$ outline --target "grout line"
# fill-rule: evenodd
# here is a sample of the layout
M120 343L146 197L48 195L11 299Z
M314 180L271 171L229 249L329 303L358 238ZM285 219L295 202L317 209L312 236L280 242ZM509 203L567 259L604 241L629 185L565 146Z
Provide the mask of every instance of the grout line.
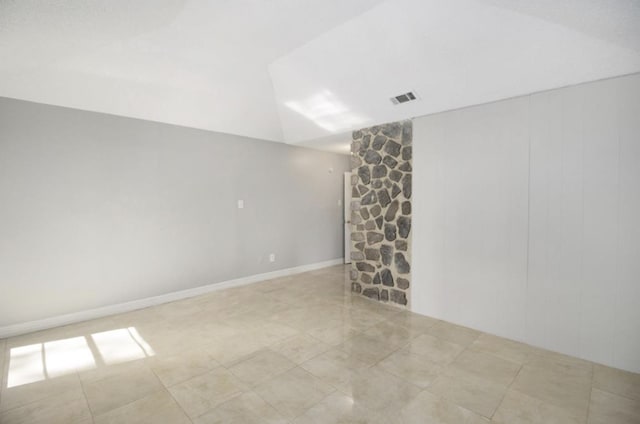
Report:
M589 423L589 419L591 407L593 391L593 387L591 387L589 394L589 400L587 404L587 412L586 416L585 423Z
M592 390L596 390L607 393L608 394L626 399L634 402L640 404L640 398L635 398L628 395L614 392L603 388L595 387L592 386Z
M499 402L491 416L487 418L493 419L492 418L496 415L495 414L500 408L504 402L505 399L507 395L511 389L511 387L516 380L520 373L524 367L524 364L520 364L520 366L511 381L507 386L502 397L501 401Z
M190 416L187 412L172 394L169 389L160 378L152 367L148 364L147 359L144 359L145 363L147 367L153 374L160 383L164 391L169 395L191 423L194 423ZM158 392L155 392L151 394L140 399L144 399L153 395ZM176 383L176 385L184 382ZM198 375L204 375L203 373ZM194 378L198 376L192 377ZM189 380L184 380L187 381Z
M87 407L88 410L91 417L92 422L95 422L96 415L94 413L89 402L82 380L80 376L80 373L77 372L77 377L79 381L80 387L84 397Z
M511 382L509 383L508 388L510 389L511 387L515 382L518 377L524 368L526 364L522 363L515 374Z
M303 368L299 364L297 366L287 371L289 372L298 369L306 374L328 386L334 389L326 395L320 400L307 408L301 413L293 417L293 419L290 419L284 416L277 408L264 398L258 393L252 390L255 393L276 411L280 415L285 419L290 422L302 416L312 408L324 401L327 397L333 395L336 391L345 394L333 385L327 382Z
M45 395L34 400L29 400L28 402L11 407L4 410L0 410L0 414L17 409L22 408L37 402L43 401L50 398L62 394L60 393L70 392L73 390L63 390L60 392L48 393ZM6 388L5 392L11 389L16 389L20 387L28 386L30 384L34 384L45 383L53 381L59 378L71 378L74 374L78 379L81 384L78 371L74 371L67 374L34 382L22 384L11 388ZM84 393L84 391L81 385L81 389ZM0 393L3 392L1 389Z

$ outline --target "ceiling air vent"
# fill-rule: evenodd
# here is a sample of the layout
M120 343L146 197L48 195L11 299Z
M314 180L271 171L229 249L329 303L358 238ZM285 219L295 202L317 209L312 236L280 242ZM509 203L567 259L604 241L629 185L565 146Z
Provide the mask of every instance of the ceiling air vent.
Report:
M403 94L393 97L390 99L392 103L396 105L416 100L417 98L416 94L413 92L408 92L404 94Z

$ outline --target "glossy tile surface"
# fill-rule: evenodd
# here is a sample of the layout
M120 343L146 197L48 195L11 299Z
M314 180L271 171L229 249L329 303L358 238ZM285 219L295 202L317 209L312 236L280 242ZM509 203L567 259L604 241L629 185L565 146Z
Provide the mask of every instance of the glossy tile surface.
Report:
M181 424L187 424L191 422L183 410L166 390L162 390L151 395L128 404L119 408L114 409L100 415L96 415L94 421L97 424L115 424L126 423L135 424L150 423Z
M640 376L548 351L352 296L349 289L348 267L338 266L221 291L185 300L0 341L0 423L239 423L303 424L310 423L444 423L546 423L640 423Z
M80 375L83 389L92 412L97 415L120 407L148 396L162 389L163 385L146 363L138 364L134 362L102 368L86 372Z

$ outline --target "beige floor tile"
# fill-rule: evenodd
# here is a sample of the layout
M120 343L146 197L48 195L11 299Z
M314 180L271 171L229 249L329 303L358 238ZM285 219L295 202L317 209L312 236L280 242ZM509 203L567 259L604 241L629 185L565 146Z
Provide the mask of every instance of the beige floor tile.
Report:
M359 370L354 372L350 382L346 389L341 388L340 390L353 399L355 403L363 406L369 410L379 411L383 411L391 409L397 410L407 404L419 393L421 389L405 380L387 372L379 366Z
M191 423L188 417L167 391L163 390L101 415L97 415L94 420L95 424L119 424L123 423L132 424L160 423L167 424L187 424Z
M583 382L592 381L593 375L594 363L583 359L543 349L539 349L539 351L532 355L530 357L524 365L529 368L534 368L549 372L554 372L564 376L570 376Z
M270 349L262 349L230 366L228 368L233 374L241 380L249 385L256 385L261 383L266 380L276 376L296 367L296 363L290 360L283 355Z
M230 372L224 368L220 367L200 376L195 377L177 385L173 386L168 389L171 394L185 411L192 419L197 417L211 410L220 404L242 393L245 389L244 384Z
M336 348L334 348L302 364L301 367L315 376L334 387L346 391L351 384L352 380L359 370L368 368L368 364L361 361L353 355Z
M162 383L144 362L138 361L131 363L101 368L80 374L82 385L92 412L97 415L120 407L163 389Z
M307 312L303 320L306 326L318 321L313 319L313 317L322 316L325 321L343 321L355 318L353 315L354 311L347 307L341 305L329 304L322 304L304 308Z
M226 325L216 321L215 317L207 316L212 312L207 310L188 320L184 320L175 324L179 331L191 331L192 337L196 337L200 339L196 346L182 346L193 350L199 347L207 345L222 338L235 335L243 331L238 327L230 325Z
M455 344L433 336L425 334L415 338L403 349L413 354L421 356L433 363L443 366L453 362L458 355L461 354L464 349L462 345Z
M563 409L573 416L582 418L586 416L590 393L591 383L590 377L591 373L580 366L576 367L566 364L558 364L553 361L537 361L532 365L524 365L512 384L511 389L528 395L544 402L552 404Z
M264 345L258 340L252 338L248 333L239 332L232 335L224 335L201 349L210 354L214 359L223 365L228 365L237 361L242 358L252 354L257 351L264 348Z
M363 332L372 327L386 322L383 315L379 313L381 311L363 310L356 308L341 308L342 310L341 316L333 318L338 319L345 324L358 331L362 331Z
M37 401L53 395L62 394L68 392L76 392L82 390L79 378L75 373L67 376L44 380L28 384L7 388L5 384L0 395L0 411L3 411L25 405L31 402Z
M359 324L353 320L348 318L327 318L320 312L309 311L311 315L306 319L310 321L304 325L304 332L329 344L337 344L320 336L325 333L327 333L333 336L342 334L346 335L350 333L361 333L363 329L365 330L370 326L364 326ZM319 315L323 317L322 319L318 319Z
M289 422L270 405L253 392L248 392L237 396L223 403L211 411L201 416L194 420L194 424L284 424Z
M8 349L7 362L7 386L16 386L46 379L53 379L73 374L81 371L95 368L97 362L94 354L91 350L88 338L81 336L73 337L47 341L43 343L35 343L17 346Z
M138 333L151 349L155 356L167 356L180 355L185 349L194 350L205 344L205 340L197 338L191 330L187 329L176 323L165 323L163 324L158 323L142 328L137 328Z
M288 308L277 312L268 317L267 320L274 323L291 327L300 331L304 331L313 323L310 319L311 313L308 308L304 308L297 305L292 305Z
M473 412L463 408L441 397L437 396L425 391L423 391L406 406L400 410L397 418L394 422L405 424L422 424L426 423L433 424L487 424L489 421L485 418Z
M481 332L465 327L442 321L440 321L425 332L431 335L465 347L472 343L480 336Z
M383 321L374 325L362 333L377 339L384 343L397 348L407 345L413 338L414 334L405 328L388 321Z
M639 423L640 376L480 332L352 295L348 267L339 266L243 287L229 289L142 310L0 340L0 422L94 423L90 413L94 411L96 424L112 422L281 423L368 423L372 424L421 423L486 423L489 416L495 423ZM19 373L8 379L10 349L31 345L42 346L85 338L95 360L94 370L78 361L60 361L70 367L47 366L47 374L13 362ZM94 335L121 330L136 332L149 349L141 355L127 356L124 341L112 340L110 345L93 346Z
M558 386L565 386L566 389L571 388L573 393L588 391L592 383L593 373L593 364L576 358L575 361L557 357L542 356L531 360L521 368L521 372L518 377L533 376L537 376L537 380L541 382L553 383ZM584 397L589 397L587 392Z
M316 421L311 418L310 418L305 415L302 415L291 421L289 422L292 424L317 424Z
M278 352L297 364L300 364L332 348L332 346L306 334L302 333L302 334L294 336L270 347L272 349Z
M281 414L286 418L292 419L300 415L312 406L319 402L327 395L335 390L333 387L300 368L295 368L289 371L263 383L255 388L255 392L277 410Z
M68 376L78 372L93 369L99 364L102 359L107 360L123 352L116 352L112 349L104 349L105 345L98 345L92 348L95 335L103 335L105 331L118 332L110 321L96 320L38 332L12 338L7 341L6 356L3 354L6 368L3 373L3 386L12 387ZM147 357L131 337L130 340L141 353L141 358ZM129 329L120 329L130 337Z
M569 412L550 403L545 402L513 390L509 390L492 418L492 422L499 424L579 424L584 423L584 416L574 416Z
M491 354L513 362L523 364L527 362L532 355L540 352L541 350L522 343L483 333L470 345L471 349Z
M289 326L271 322L265 322L258 327L251 330L249 335L257 342L266 347L283 341L300 333L300 331Z
M455 377L448 375L442 375L435 379L434 381L426 390L433 394L441 396L447 399L455 404L485 417L490 418L498 407L504 396L507 389L506 385L497 384L490 380L479 378L474 375L461 372L457 372Z
M306 330L307 334L331 346L336 346L343 343L348 340L362 333L349 327L345 327L340 324L330 327L313 328Z
M383 359L378 365L382 369L415 385L422 388L428 387L442 371L442 367L421 356L413 354L406 350L400 350Z
M593 389L591 396L591 401L589 409L589 415L588 424L636 424L640 423L640 401L634 400L596 389Z
M593 387L602 390L640 401L640 374L632 373L596 364L594 366Z
M292 422L295 424L332 424L355 423L366 423L371 424L376 423L389 423L382 418L378 412L371 411L364 406L356 403L351 397L339 392L336 392L329 395L317 404L307 410L304 414Z
M417 336L415 335L423 334L440 321L437 319L427 316L405 311L390 317L387 321L403 327L410 331L412 335Z
M189 350L173 356L159 356L149 359L148 363L150 367L166 387L169 387L205 373L219 366L218 362L213 359L212 355L202 350Z
M494 382L503 385L509 385L514 379L522 365L498 357L487 353L467 349L463 352L451 363L447 369L450 374L456 371L463 371Z
M53 394L49 396L0 413L0 423L5 424L75 424L91 419L91 414L82 390L73 390L60 394Z
M373 365L400 348L377 337L365 334L359 334L349 339L336 347L350 354L369 365Z
M373 312L383 319L389 319L401 313L407 311L403 309L371 300L371 299L359 296L351 296L348 300L349 306L351 309L367 312ZM350 287L350 281L347 282L347 287Z
M406 311L406 309L398 306L394 306L391 304L381 304L382 307L377 309L376 312L379 315L384 319L391 319ZM350 280L346 280L349 287L351 283ZM373 303L379 303L378 301ZM357 308L357 305L354 306Z
M593 373L593 363L577 358L550 351L541 351L544 353L533 355L530 357L526 364L527 367L556 372L561 374L583 379L585 382L592 379Z
M321 313L326 314L326 317L332 319L339 319L358 318L371 313L370 322L373 323L381 319L380 315L374 311L366 311L346 305L326 304L328 305L313 308L314 313Z

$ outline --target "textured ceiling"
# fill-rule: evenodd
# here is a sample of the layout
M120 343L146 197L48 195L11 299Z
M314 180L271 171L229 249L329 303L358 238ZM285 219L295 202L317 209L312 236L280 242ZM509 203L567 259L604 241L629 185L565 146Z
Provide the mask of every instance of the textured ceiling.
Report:
M0 0L0 96L4 96L285 142L307 144L314 139L327 146L354 128L466 106L551 88L640 71L640 0L346 0L216 0ZM394 107L388 97L414 89L420 97L418 101Z

